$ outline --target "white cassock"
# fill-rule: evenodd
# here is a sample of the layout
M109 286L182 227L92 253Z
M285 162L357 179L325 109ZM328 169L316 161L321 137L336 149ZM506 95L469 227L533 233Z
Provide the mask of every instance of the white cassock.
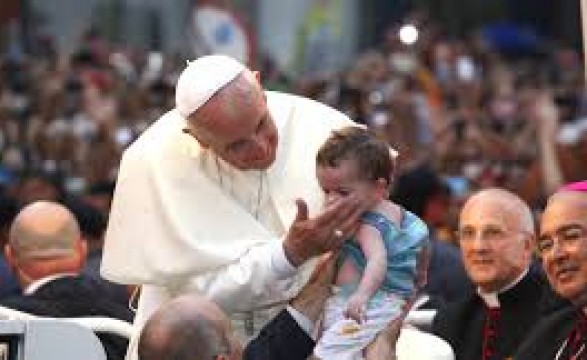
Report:
M217 159L210 151L203 149L195 139L182 131L186 126L186 120L175 110L171 110L150 127L123 154L105 240L101 272L103 277L118 283L143 285L135 321L137 333L150 314L166 300L191 291L205 294L217 303L233 318L243 318L239 314L280 304L293 297L306 282L311 271L310 263L295 270L288 262L282 249L282 239L296 215L295 198L303 198L308 204L311 215L322 207L323 195L315 177L315 157L318 149L334 129L355 124L343 114L318 102L295 96L267 91L268 108L278 128L279 138L276 160L267 171L240 171ZM271 315L266 315L255 326L256 331ZM137 345L132 340L130 354Z

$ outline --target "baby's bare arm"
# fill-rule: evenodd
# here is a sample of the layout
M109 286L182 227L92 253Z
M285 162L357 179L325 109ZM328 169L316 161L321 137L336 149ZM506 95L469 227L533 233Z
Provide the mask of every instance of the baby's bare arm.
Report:
M361 249L365 256L366 260L366 266L358 287L357 292L364 294L370 297L378 290L384 280L387 269L387 256L385 244L378 230L374 227L370 225L362 225L359 230L357 236L357 240Z
M346 314L349 317L361 322L363 321L364 307L366 303L375 293L379 288L384 280L387 268L387 257L385 245L377 229L369 225L362 225L357 234L357 240L361 249L365 256L366 260L366 266L356 291L350 298Z

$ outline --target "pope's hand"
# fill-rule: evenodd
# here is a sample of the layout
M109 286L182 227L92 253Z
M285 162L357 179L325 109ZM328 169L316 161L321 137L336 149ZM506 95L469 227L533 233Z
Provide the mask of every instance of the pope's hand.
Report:
M290 262L295 266L299 266L310 258L314 257L339 248L345 239L356 232L359 226L359 219L362 213L367 210L367 205L360 201L358 195L351 195L337 201L329 206L321 213L313 218L309 218L307 204L299 198L296 202L297 208L297 214L283 243L285 253Z

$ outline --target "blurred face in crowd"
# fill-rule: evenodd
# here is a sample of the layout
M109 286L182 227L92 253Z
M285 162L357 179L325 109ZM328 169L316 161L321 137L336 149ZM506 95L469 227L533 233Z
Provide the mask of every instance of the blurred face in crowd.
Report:
M20 188L19 198L23 204L28 204L40 200L57 201L59 197L59 192L55 185L54 185L49 181L40 177L31 177L24 180Z
M549 201L541 219L540 232L537 242L537 249L542 259L543 265L550 283L558 294L580 306L587 306L587 193L568 191L562 191L552 196Z
M242 74L212 97L205 105L190 117L190 133L199 141L202 146L210 149L222 159L240 170L260 170L267 169L275 160L278 141L278 136L276 127L272 117L268 110L265 96L257 78L252 72L245 70Z
M461 250L466 271L473 282L484 292L493 292L501 290L514 282L528 269L531 258L531 243L533 236L533 225L530 211L524 203L514 195L504 190L490 189L476 194L466 202L460 214L458 236Z

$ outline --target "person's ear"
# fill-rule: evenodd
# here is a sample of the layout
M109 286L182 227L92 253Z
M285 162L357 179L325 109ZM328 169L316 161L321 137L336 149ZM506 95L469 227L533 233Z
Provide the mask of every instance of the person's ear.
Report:
M76 246L76 250L80 269L85 265L87 257L88 249L88 245L87 241L83 238L80 238L77 242Z
M253 71L253 74L258 82L261 83L261 76L259 71Z
M524 233L526 232L522 233L524 244L524 248L527 252L528 254L532 254L534 250L534 245L536 240L536 236L534 234L530 233Z
M384 198L387 198L389 194L389 185L388 181L383 178L378 178L376 181L376 185L379 195Z
M6 244L4 247L4 253L6 260L8 264L11 269L15 269L17 264L17 261L10 246L11 245Z
M184 133L189 135L195 139L199 143L201 147L205 148L209 148L209 144L205 140L198 132L193 129L188 127L189 128L184 128L183 131Z
M21 267L18 260L11 247L7 243L4 248L4 252L6 259L8 265L11 271L18 280L22 288L31 283L33 280Z

